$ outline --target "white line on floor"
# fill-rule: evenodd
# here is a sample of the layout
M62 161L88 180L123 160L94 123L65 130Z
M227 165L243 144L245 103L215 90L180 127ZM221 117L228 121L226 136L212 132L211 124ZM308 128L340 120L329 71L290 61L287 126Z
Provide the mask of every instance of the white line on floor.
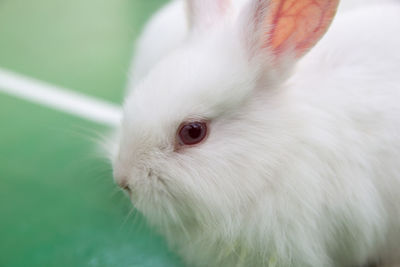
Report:
M17 74L6 70L0 69L0 91L10 94L23 99L41 104L45 106L71 114L99 123L111 126L119 125L118 124L121 118L121 108L116 105L63 88Z

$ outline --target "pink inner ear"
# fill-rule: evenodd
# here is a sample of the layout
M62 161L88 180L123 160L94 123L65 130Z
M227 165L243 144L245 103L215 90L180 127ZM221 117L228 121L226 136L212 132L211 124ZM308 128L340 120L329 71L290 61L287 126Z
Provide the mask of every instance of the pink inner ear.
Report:
M297 57L301 57L309 49L316 44L318 40L322 37L328 28L336 12L339 0L271 0L267 19L266 23L271 26L269 34L269 39L265 46L271 48L276 55L280 54L288 47L294 48Z

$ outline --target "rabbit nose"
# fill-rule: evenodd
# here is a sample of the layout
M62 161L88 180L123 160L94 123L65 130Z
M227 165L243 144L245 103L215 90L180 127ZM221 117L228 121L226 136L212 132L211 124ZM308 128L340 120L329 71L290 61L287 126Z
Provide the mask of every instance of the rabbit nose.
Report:
M119 187L120 187L125 190L130 191L130 188L126 177L123 178L123 179L118 182L117 182Z
M128 182L128 177L125 175L119 173L115 171L114 172L114 177L115 181L119 187L128 191L130 191L129 185Z

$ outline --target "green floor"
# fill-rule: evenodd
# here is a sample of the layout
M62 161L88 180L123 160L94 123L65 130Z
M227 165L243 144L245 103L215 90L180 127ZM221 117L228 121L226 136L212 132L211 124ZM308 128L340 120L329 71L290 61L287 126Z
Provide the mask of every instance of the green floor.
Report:
M133 213L129 200L113 185L110 167L98 152L96 140L109 130L105 127L47 108L0 93L0 208L0 267L29 266L149 266L175 267L182 266L176 256L169 252L162 238L148 228L140 214ZM0 0L0 67L116 103L120 103L132 51L132 44L145 20L165 0Z

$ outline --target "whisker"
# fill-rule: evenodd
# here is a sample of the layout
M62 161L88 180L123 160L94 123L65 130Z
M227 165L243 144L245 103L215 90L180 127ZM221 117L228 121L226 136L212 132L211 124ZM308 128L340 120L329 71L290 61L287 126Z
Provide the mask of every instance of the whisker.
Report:
M135 208L132 206L130 210L121 224L120 229L118 230L122 231L124 227L133 213L133 215L137 214L135 212Z

